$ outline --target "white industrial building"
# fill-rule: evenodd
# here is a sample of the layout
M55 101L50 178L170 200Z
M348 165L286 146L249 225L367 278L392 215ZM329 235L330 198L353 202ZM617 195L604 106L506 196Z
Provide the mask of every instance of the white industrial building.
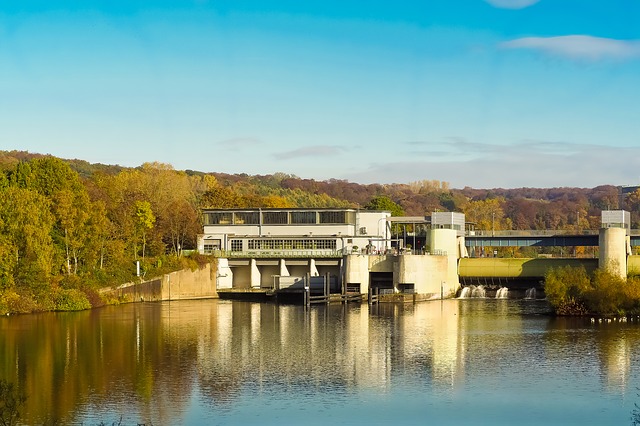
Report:
M203 209L203 233L198 238L198 252L205 254L222 252L230 256L245 254L258 257L270 254L285 256L306 253L313 256L349 254L353 252L383 252L389 248L390 232L388 220L392 213L385 211L375 211L352 209L270 209L255 208L251 209Z

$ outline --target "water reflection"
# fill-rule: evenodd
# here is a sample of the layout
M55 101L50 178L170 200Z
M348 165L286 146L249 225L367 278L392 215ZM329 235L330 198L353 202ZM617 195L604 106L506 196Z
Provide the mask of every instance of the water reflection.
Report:
M467 422L472 414L446 406L464 401L476 410L500 408L518 392L522 398L537 397L542 410L552 415L554 393L579 408L585 398L599 398L600 393L633 397L632 378L637 377L640 334L636 324L590 324L584 320L555 319L543 314L549 309L543 302L500 299L468 299L416 304L348 305L334 305L306 310L299 306L233 302L217 300L125 305L86 312L0 318L0 378L16 384L28 395L24 423L111 423L123 416L123 423L194 424L217 419L252 421L280 418L296 412L303 416L321 412L323 416L349 415L349 400L368 407L371 420L380 419L380 405L388 409L413 408L418 415L429 406L432 419ZM607 415L623 412L628 420L632 402L597 408ZM359 420L368 415L358 411Z

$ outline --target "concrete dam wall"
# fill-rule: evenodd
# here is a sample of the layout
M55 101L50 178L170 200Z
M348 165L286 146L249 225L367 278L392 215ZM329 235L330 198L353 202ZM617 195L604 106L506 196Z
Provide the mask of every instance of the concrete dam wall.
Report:
M107 294L122 300L135 301L163 301L187 299L210 298L218 298L216 287L216 277L217 269L215 264L209 263L203 267L193 271L189 269L173 272L150 280L137 283L127 283L115 288L108 288L101 291L102 294Z

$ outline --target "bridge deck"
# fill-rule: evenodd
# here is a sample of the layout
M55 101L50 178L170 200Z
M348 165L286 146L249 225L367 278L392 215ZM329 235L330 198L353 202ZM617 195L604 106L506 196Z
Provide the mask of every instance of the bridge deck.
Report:
M472 235L465 235L465 245L468 247L513 247L544 246L549 247L554 246L558 247L565 246L599 246L599 231L589 230L581 231L579 234L574 231L533 231L477 231ZM630 238L631 246L640 246L640 230L632 230Z

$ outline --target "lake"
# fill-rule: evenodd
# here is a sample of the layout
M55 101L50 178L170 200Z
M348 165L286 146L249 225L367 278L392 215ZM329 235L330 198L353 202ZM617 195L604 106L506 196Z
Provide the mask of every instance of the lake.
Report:
M73 313L50 313L0 318L0 378L17 385L28 396L20 420L25 424L131 425L322 424L551 425L630 425L634 416L640 422L640 324L633 322L592 323L589 319L549 317L546 301L503 299L458 299L415 304L345 305L315 306L308 310L301 306L214 300L129 304Z

